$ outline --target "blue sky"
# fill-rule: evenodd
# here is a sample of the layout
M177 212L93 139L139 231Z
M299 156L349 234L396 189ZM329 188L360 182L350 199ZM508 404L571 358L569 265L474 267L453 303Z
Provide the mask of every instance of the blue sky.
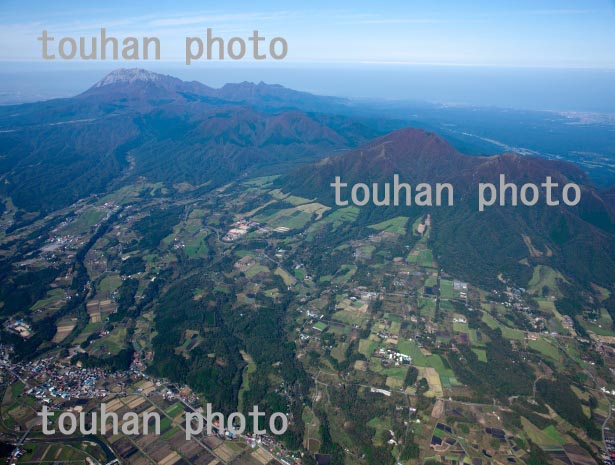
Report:
M100 27L107 27L108 33L121 38L128 36L158 36L162 42L162 59L183 61L185 36L203 36L207 27L213 28L216 34L226 38L234 36L247 37L256 28L267 38L283 36L289 43L288 63L367 63L438 64L464 66L585 68L615 68L615 0L453 1L328 1L314 0L309 2L269 1L162 1L132 2L111 0L90 5L82 1L0 0L0 60L40 60L40 43L35 39L44 28L57 38L97 35Z

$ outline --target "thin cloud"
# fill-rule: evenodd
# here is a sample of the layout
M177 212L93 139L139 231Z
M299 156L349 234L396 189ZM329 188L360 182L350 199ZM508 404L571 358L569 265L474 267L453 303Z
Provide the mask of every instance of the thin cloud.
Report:
M285 19L291 16L295 16L287 13L268 14L256 13L248 13L246 14L222 15L208 14L196 16L194 15L188 15L171 18L166 18L149 21L148 25L155 26L180 26L197 24L201 23L236 22L259 21L268 21Z
M375 18L371 19L361 19L341 22L344 24L353 25L377 25L400 24L442 24L458 22L457 20L449 19L421 18Z

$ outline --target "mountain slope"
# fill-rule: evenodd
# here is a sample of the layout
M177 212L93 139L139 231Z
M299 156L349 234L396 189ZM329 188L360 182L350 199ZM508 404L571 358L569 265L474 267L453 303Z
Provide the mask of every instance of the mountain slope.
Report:
M561 271L567 279L585 288L594 282L612 290L615 283L615 211L610 197L593 188L584 172L572 164L510 154L485 157L463 155L434 133L409 128L386 135L350 152L315 163L300 176L291 174L279 182L284 190L334 206L334 190L330 185L338 175L350 186L357 183L392 183L394 173L414 187L419 183L450 182L455 188L455 204L451 207L362 206L357 223L370 224L399 216L417 217L422 214L431 213L434 223L431 240L439 261L449 272L477 283L496 285L499 272L521 285L526 285L536 264L547 265ZM506 175L506 181L520 185L529 182L539 185L549 176L561 186L569 182L579 183L583 198L578 206L546 207L543 192L541 202L532 207L519 206L491 207L482 212L478 212L478 184L485 181L498 185L500 173ZM349 199L349 187L344 198Z
M85 92L73 98L0 108L0 173L3 194L11 197L18 207L33 211L47 211L68 205L82 197L102 192L119 182L130 182L142 176L153 182L209 184L213 187L264 166L302 163L333 151L352 147L381 134L380 129L346 117L333 117L291 109L294 102L316 107L321 98L277 86L242 84L213 89L197 82L189 82L139 69L114 71Z

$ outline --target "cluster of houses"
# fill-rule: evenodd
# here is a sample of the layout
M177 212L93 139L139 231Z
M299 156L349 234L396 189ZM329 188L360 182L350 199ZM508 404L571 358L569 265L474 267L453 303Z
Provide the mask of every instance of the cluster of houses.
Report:
M604 386L600 388L601 392L605 394L615 396L615 389L611 390L609 390L605 387Z
M492 295L501 296L502 300L501 304L508 309L513 310L524 314L535 333L529 333L525 337L531 340L538 340L538 333L557 335L558 331L549 331L547 324L547 320L530 307L524 300L524 295L527 289L521 288L515 288L507 287L506 291L502 293L496 290L492 290ZM567 315L563 315L562 326L569 331L575 334L573 321L571 317Z
M459 297L463 299L467 299L468 284L465 282L460 281L454 278L453 283L453 290L459 292Z
M251 256L250 255L246 255L236 262L234 265L235 268L242 272L245 272L256 263L255 259Z
M323 332L328 329L328 325L321 321L325 316L309 308L305 311L308 318L305 322L305 327L297 329L299 338L302 342L306 342L313 338L314 336L314 340L319 340L317 335ZM308 327L313 331L305 331ZM300 312L304 312L301 309Z
M607 430L605 433L605 444L607 448L606 450L601 450L601 457L604 463L608 465L612 465L615 464L615 437L612 436L613 433Z
M104 373L102 369L91 369L79 368L71 366L67 367L58 366L57 359L52 357L24 364L12 364L7 360L0 361L0 366L5 366L32 386L26 393L33 396L43 403L51 403L54 398L65 399L73 399L78 398L82 399L103 397L108 394L107 390L101 387L99 381L103 380L107 383L110 379L114 379L120 375Z
M382 359L382 362L386 362L386 364L393 364L394 366L411 365L412 359L410 356L403 354L398 351L394 349L390 349L380 348L373 355L374 357Z
M574 323L572 319L569 315L563 315L563 319L562 324L563 327L569 330L573 328L574 327Z
M15 465L22 456L26 454L27 450L21 447L16 447L13 451L9 457L6 462L7 463L11 465Z
M18 335L25 339L26 339L32 336L32 330L31 326L22 319L13 320L9 319L5 325L5 326L8 331Z
M229 242L233 242L246 235L250 230L259 226L258 222L241 219L233 224L231 229L223 236L223 240Z
M268 435L258 435L248 433L244 434L247 443L253 449L260 447L269 451L270 454L276 457L277 461L285 465L292 465L300 463L296 461L294 457L287 452L279 441L277 441L272 437Z
M359 286L353 289L353 293L359 297L350 297L350 299L354 301L359 299L366 302L374 301L378 299L380 293L373 291L369 290L366 286Z

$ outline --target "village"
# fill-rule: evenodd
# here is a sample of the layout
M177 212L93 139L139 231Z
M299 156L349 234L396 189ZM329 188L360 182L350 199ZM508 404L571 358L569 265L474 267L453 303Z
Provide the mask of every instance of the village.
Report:
M11 347L1 346L0 351L0 381L11 387L11 392L19 395L11 401L22 407L9 407L9 417L0 418L0 423L6 424L6 418L13 418L13 429L8 431L0 431L0 441L13 434L20 438L11 457L17 462L33 455L28 451L27 437L40 435L42 427L40 412L47 408L51 411L49 419L61 411L74 412L97 411L103 402L111 413L134 412L142 416L146 413L158 412L159 417L163 418L161 436L164 437L177 430L183 435L183 417L190 412L204 412L197 397L187 386L179 387L167 381L153 379L135 370L124 372L109 372L105 370L81 368L64 363L54 358L45 358L24 364L11 362ZM285 458L284 450L274 436L265 434L254 435L247 432L240 436L231 428L221 431L215 423L211 437L203 434L196 436L197 449L192 448L192 453L201 458L193 463L201 464L205 457L216 457L224 461L230 460L246 447L260 457L267 457L269 462L277 455L281 464L293 464L292 458ZM90 452L90 457L106 457L100 464L130 458L138 449L124 449L124 440L119 437L107 437L113 448L101 445L103 451ZM49 442L61 440L61 435L47 432ZM225 445L225 441L240 442L245 446L239 447ZM51 420L45 429L50 430L55 423ZM24 405L34 408L31 410L23 410ZM177 448L181 443L178 437L175 442ZM155 408L142 409L148 404ZM173 449L167 449L169 454L174 455Z

